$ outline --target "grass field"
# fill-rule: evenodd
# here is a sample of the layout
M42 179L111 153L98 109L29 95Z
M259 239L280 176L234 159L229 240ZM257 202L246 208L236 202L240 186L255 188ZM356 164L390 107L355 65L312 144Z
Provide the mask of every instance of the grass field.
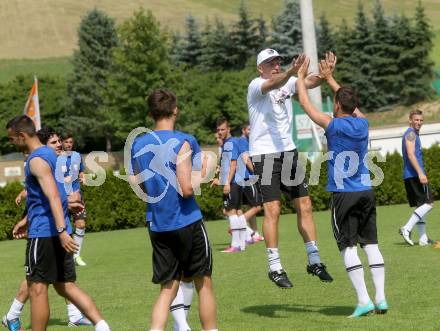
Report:
M0 83L7 82L18 74L58 74L63 75L71 71L69 59L77 43L77 30L82 15L95 7L105 11L119 23L131 16L133 12L142 6L146 9L150 9L164 27L174 30L184 27L185 17L191 12L202 24L207 17L211 18L218 16L228 22L235 20L240 0L129 0L122 2L115 0L91 0L87 1L55 0L34 1L29 0L0 1L0 18L2 22L0 33ZM325 0L314 0L315 17L317 18L324 12L334 26L338 26L344 18L351 22L355 14L357 6L357 1L338 0L331 1ZM440 20L440 0L424 0L422 2L435 29L434 48L432 55L436 68L440 68L440 31L435 23ZM253 18L262 15L269 22L272 16L277 15L282 7L283 0L247 0L246 3ZM402 13L412 17L417 2L410 0L381 0L387 14ZM363 0L363 4L367 13L371 11L374 0Z
M70 57L63 57L59 58L35 59L24 59L10 60L0 59L0 83L5 83L13 79L18 75L26 75L30 76L35 75L38 77L45 75L60 76L64 76L70 73L72 69L71 61Z
M315 219L318 227L319 243L322 258L336 280L330 284L323 284L305 273L306 258L305 250L296 229L293 215L283 216L280 225L280 246L282 261L294 284L294 290L280 290L267 279L265 249L262 243L251 246L246 252L234 255L225 255L219 252L228 244L229 237L226 233L227 223L223 221L209 222L207 226L214 254L214 272L213 276L218 305L218 330L237 331L304 330L440 330L438 315L438 300L440 293L438 282L440 271L440 250L432 247L409 247L404 244L396 231L410 215L412 209L403 205L378 208L379 238L386 265L386 289L390 310L387 315L371 316L351 321L345 317L351 313L356 302L355 295L347 276L334 241L329 221L329 212L315 213ZM78 270L79 284L93 296L112 328L117 331L139 331L148 329L151 307L159 288L151 283L151 248L145 229L136 229L103 233L87 234L83 254L88 266ZM23 275L22 262L24 254L25 241L0 242L0 262L2 269L0 276L0 314L6 312ZM65 304L51 289L51 299L52 312L49 330L67 330ZM434 238L440 239L440 209L434 208L428 219L428 230ZM195 298L190 316L190 324L194 330L200 330L196 309L198 303ZM23 316L24 327L29 330L29 307L25 306ZM374 295L368 269L366 273L370 294ZM361 259L365 262L365 256L361 253ZM84 326L83 330L93 330Z
M217 15L226 21L235 21L240 0L128 0L124 1L112 0L91 0L85 1L63 0L47 0L41 1L23 0L0 1L0 18L2 25L0 32L0 59L41 58L70 56L76 45L77 30L81 17L89 10L95 8L102 9L119 22L131 16L133 12L142 6L146 9L150 9L163 25L173 29L182 29L186 16L191 13L202 22L208 17L212 18ZM332 1L324 0L314 0L315 17L319 17L324 11L332 23L339 25L344 17L350 22L355 14L358 1L336 0ZM283 0L247 0L246 3L252 16L257 17L261 15L268 20L279 12L283 5ZM412 16L417 2L412 0L380 0L389 15L395 12ZM440 20L440 2L436 0L423 0L422 2L433 25ZM365 10L369 13L375 0L363 0ZM440 65L440 54L434 56Z

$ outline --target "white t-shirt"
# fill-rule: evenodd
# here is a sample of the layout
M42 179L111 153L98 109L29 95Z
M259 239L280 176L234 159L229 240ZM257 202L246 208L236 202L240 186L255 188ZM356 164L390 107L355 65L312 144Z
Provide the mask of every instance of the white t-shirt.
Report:
M251 129L249 139L250 149L249 153L251 156L288 151L292 150L296 148L292 138L293 130L293 113L291 97L295 94L295 87L296 77L290 77L286 84L280 88L272 90L264 95L261 89L263 84L266 80L260 77L251 81L248 87L247 104L248 102L249 120Z

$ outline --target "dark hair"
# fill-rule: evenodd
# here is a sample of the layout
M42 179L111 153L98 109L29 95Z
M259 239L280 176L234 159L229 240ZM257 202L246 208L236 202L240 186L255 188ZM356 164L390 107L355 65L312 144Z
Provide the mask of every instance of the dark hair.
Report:
M409 119L413 119L411 118L415 115L423 115L423 114L422 110L418 109L413 109L415 110L411 110L409 115Z
M216 122L216 127L218 127L223 124L226 123L226 124L229 128L229 123L227 119L228 118L221 116L223 117L219 117Z
M247 128L250 124L247 120L246 122L244 122L241 126L241 128L242 130Z
M52 136L56 135L60 136L58 134L52 127L48 126L45 126L37 132L37 135L39 139L42 144L46 145L48 141Z
M147 100L149 111L154 120L156 121L163 118L168 118L172 116L173 112L177 105L176 95L171 91L167 89L157 89L150 93Z
M6 126L6 129L10 129L16 133L16 134L21 133L25 133L31 137L35 136L36 132L35 124L34 123L32 119L26 115L21 115L15 117L8 122Z
M62 133L60 137L63 140L67 140L65 139L73 138L73 134L69 131L66 131L62 132Z
M339 103L341 106L342 111L347 114L352 114L354 110L358 107L359 104L358 97L354 89L350 87L342 87L337 90L335 97L335 101Z

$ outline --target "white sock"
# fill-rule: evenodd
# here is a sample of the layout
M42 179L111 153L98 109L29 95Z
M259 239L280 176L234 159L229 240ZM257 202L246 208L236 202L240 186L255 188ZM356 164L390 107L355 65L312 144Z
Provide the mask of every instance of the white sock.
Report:
M82 247L85 233L85 229L76 228L74 233L73 238L76 244L78 245L78 249L77 253L74 254L75 257L80 255L81 247Z
M19 301L15 298L14 298L13 302L6 316L8 320L12 320L20 317L24 304Z
M267 248L267 252L268 258L269 267L270 271L278 271L282 269L283 269L280 260L278 248Z
M194 286L192 282L182 282L181 281L180 286L182 290L184 301L184 305L185 313L186 317L188 317L192 302L194 290Z
M253 234L254 236L254 231L248 226L246 228L246 241L251 241L252 239Z
M420 241L424 242L428 241L428 237L426 231L426 221L424 217L422 220L416 223L417 225L419 236L419 243Z
M407 231L412 231L413 228L416 223L422 220L425 216L433 207L430 205L426 203L416 209L415 210L411 216L407 223L404 227Z
M357 253L357 246L349 247L340 252L343 258L347 273L357 294L358 298L358 303L361 305L366 305L370 300L365 283L363 267Z
M110 327L109 326L105 321L106 320L102 320L98 322L95 326L95 331L110 331Z
M230 217L229 215L229 220L230 224L232 240L231 241L231 246L234 247L239 248L240 246L240 240L239 227L238 223L239 223L237 215L231 215Z
M68 317L70 322L76 322L83 317L82 313L79 310L74 304L70 303L71 304L67 304L67 311Z
M171 304L170 309L174 321L174 325L173 330L176 331L183 331L190 330L190 328L188 324L187 323L184 306L184 301L183 292L180 284L175 298Z
M315 241L311 241L306 243L305 244L308 257L308 261L309 265L317 264L321 263L319 252L318 248Z
M245 216L243 215L242 215L238 217L238 219L239 233L239 242L241 250L244 251L246 248L246 229L247 225Z
M376 291L375 302L378 303L385 299L384 286L385 288L385 272L384 261L381 253L379 249L377 244L370 244L363 247L363 248L367 256L371 274L373 279L374 286Z

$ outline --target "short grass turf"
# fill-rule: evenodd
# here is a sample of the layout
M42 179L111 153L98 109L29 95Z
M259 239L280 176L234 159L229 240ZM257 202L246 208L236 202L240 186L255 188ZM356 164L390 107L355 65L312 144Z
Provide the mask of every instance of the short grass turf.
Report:
M353 320L347 318L356 303L356 298L344 268L333 238L328 211L314 214L318 230L319 244L322 259L335 279L333 283L323 283L305 272L306 258L305 249L296 229L296 215L283 215L280 222L280 251L283 264L295 286L290 290L280 290L268 280L265 249L263 243L252 245L243 253L227 255L219 251L229 244L230 238L226 231L228 225L226 221L208 222L207 227L214 254L214 269L213 278L218 306L218 326L220 330L236 331L263 330L440 330L438 301L440 294L438 283L440 271L440 250L433 247L408 247L397 233L398 228L405 223L412 210L405 205L378 207L378 223L380 246L386 265L386 293L390 308L387 315L374 315ZM151 308L160 288L150 282L152 274L151 247L145 228L101 233L86 234L83 256L89 266L78 269L78 282L95 300L114 331L128 330L133 331L148 330ZM6 312L24 275L23 268L25 241L9 241L0 243L0 286L1 292L0 311L2 315ZM67 315L63 300L50 289L51 316L48 330L66 330ZM428 232L435 239L440 239L440 209L434 208L428 218ZM201 330L197 315L197 301L196 295L190 315L190 324L194 330ZM21 317L26 330L30 330L29 307L27 304ZM368 267L365 272L370 295L375 297ZM366 264L365 255L360 251L361 260ZM89 327L81 327L85 330L94 330ZM170 322L167 330L173 330Z

